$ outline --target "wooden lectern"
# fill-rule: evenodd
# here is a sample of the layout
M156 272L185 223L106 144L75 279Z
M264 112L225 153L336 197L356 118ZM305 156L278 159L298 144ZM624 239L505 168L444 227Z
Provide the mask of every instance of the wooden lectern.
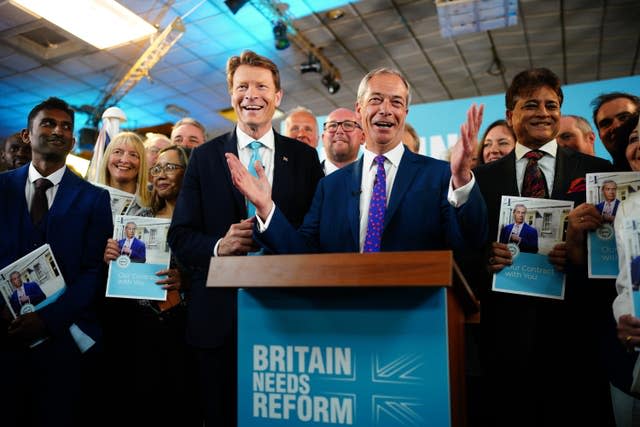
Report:
M350 289L364 288L362 294L366 297L365 288L391 288L396 292L403 293L403 288L422 288L445 289L446 311L446 336L448 341L451 426L466 426L464 326L466 318L477 314L479 307L473 294L454 262L451 251L413 251L409 252L386 252L362 254L345 253L335 254L264 256L252 257L212 257L208 276L207 287L220 287L243 288L250 292L255 288L272 289L292 288L296 290L307 289L313 296L313 288ZM301 409L300 416L306 416ZM239 408L244 406L239 400ZM241 315L239 307L239 320Z

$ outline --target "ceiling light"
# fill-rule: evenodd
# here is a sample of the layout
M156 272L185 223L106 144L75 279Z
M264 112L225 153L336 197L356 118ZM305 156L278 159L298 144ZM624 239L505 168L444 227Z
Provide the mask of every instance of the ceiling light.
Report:
M106 49L148 37L157 32L156 28L125 7L113 0L85 0L81 1L73 0L8 0L13 4L31 14L41 17L99 49Z
M327 89L329 93L333 95L333 94L337 93L340 88L340 84L336 77L331 74L326 74L322 79L322 83Z
M246 4L248 0L225 0L225 4L229 7L230 11L234 14L236 14L240 8Z
M337 8L339 9L334 9L327 12L326 15L327 18L334 21L339 19L343 17L345 14L344 10Z
M319 60L311 53L309 53L307 62L300 65L300 70L301 74L303 74L311 72L315 72L320 73L322 69L322 66Z
M278 21L273 27L273 31L275 39L275 48L278 50L284 50L290 46L290 42L287 36L287 26L282 21Z

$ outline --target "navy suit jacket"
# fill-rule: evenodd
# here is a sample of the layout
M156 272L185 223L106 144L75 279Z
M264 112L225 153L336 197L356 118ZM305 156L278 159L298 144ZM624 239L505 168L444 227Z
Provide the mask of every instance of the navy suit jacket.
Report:
M614 201L614 206L612 214L612 216L616 217L615 216L620 203L620 200L616 199ZM605 203L604 201L603 201L596 205L597 210L601 213L602 215Z
M46 296L39 286L36 282L24 282L22 286L26 295L29 299L29 304L36 305L45 300ZM14 290L10 297L10 302L14 311L16 315L20 315L20 309L22 305L19 301L18 296L18 291Z
M528 253L538 253L538 234L536 229L525 223L524 222L519 234L520 240L518 246L520 251ZM510 243L510 238L511 232L515 224L508 224L501 231L499 242L507 244Z
M105 265L103 258L105 243L112 235L113 227L109 193L83 180L67 169L59 185L53 204L39 226L34 226L31 221L25 196L25 189L29 165L0 175L0 222L3 226L3 237L0 241L0 269L46 243L50 245L66 285L66 289L56 301L37 310L55 342L77 353L77 348L69 332L70 325L74 323L100 345L102 333L97 320L96 304L100 295L104 291Z
M640 256L637 256L632 259L631 264L631 278L632 286L636 291L640 285Z
M146 262L146 247L144 242L139 239L134 237L131 244L131 252L129 256L131 262L144 263ZM118 241L121 251L126 239L122 239Z
M468 201L461 208L452 208L447 199L450 176L450 167L448 163L428 157L419 155L405 149L394 182L384 221L381 245L382 251L456 249L467 249L481 247L486 241L487 222L486 209L477 185L473 187ZM360 244L359 240L360 220L359 204L363 163L361 159L325 177L319 184L311 207L298 231L284 219L278 203L270 224L264 233L255 232L256 238L269 250L276 253L359 252Z
M192 273L191 295L188 304L188 318L187 339L192 345L202 348L218 347L231 337L234 330L236 300L234 291L230 289L205 289L209 264L217 241L225 235L232 224L247 218L245 198L233 185L224 153L238 154L236 130L218 137L194 149L186 171L168 235L169 244L178 261ZM294 224L300 224L309 208L317 183L323 175L316 151L305 144L275 133L275 144L272 197L281 208L287 218Z

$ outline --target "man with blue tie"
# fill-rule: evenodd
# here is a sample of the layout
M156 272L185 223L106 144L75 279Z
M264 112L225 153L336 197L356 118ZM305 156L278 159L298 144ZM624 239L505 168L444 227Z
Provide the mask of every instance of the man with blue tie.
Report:
M103 259L104 245L113 230L109 193L85 181L70 171L65 165L66 158L73 146L74 111L61 99L49 98L33 108L29 114L26 128L22 132L22 139L32 148L32 162L0 176L0 222L3 226L3 237L0 241L0 268L4 268L47 242L50 246L66 285L65 291L53 302L33 312L20 315L8 325L0 336L0 365L7 367L29 367L26 378L23 369L10 368L3 371L2 382L6 392L0 402L3 426L31 425L72 426L86 423L86 414L93 412L90 406L96 404L94 390L86 390L87 385L97 386L95 360L102 346L102 333L98 318L97 305L100 291L104 292L105 271Z
M247 198L255 204L258 222L253 234L267 250L277 253L344 252L362 252L402 250L469 249L481 247L486 240L487 220L485 206L470 169L475 140L482 117L482 107L472 106L468 113L467 123L463 124L461 130L462 137L453 151L451 164L428 157L415 154L405 149L402 140L405 120L410 102L410 86L400 73L392 69L382 68L368 73L362 80L358 89L356 112L365 134L365 151L361 159L325 177L318 186L311 208L298 231L285 218L278 203L272 200L269 183L260 165L256 167L260 178L254 178L234 155L226 154L234 183Z
M273 196L289 221L299 225L310 205L317 183L323 175L316 150L307 145L280 135L273 130L272 121L273 115L283 96L278 68L272 61L251 51L245 51L239 56L232 56L227 63L227 82L232 104L239 121L234 130L197 147L193 150L177 202L168 236L170 246L177 259L191 274L191 294L188 305L187 341L195 350L197 361L197 380L200 387L200 407L188 409L203 412L205 426L236 426L236 381L235 374L236 356L235 327L236 293L231 289L219 289L205 288L211 256L245 255L258 249L252 238L254 207L234 188L225 159L225 152L239 156L245 166L258 163L264 166L265 178L273 187Z

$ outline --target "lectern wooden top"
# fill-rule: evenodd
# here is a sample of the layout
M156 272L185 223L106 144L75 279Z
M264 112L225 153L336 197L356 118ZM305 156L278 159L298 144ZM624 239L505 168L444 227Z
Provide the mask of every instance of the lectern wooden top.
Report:
M265 287L402 287L452 286L453 259L451 251L409 251L410 252L350 253L317 254L311 255L290 255L215 257L211 259L207 283L208 287L244 288Z

